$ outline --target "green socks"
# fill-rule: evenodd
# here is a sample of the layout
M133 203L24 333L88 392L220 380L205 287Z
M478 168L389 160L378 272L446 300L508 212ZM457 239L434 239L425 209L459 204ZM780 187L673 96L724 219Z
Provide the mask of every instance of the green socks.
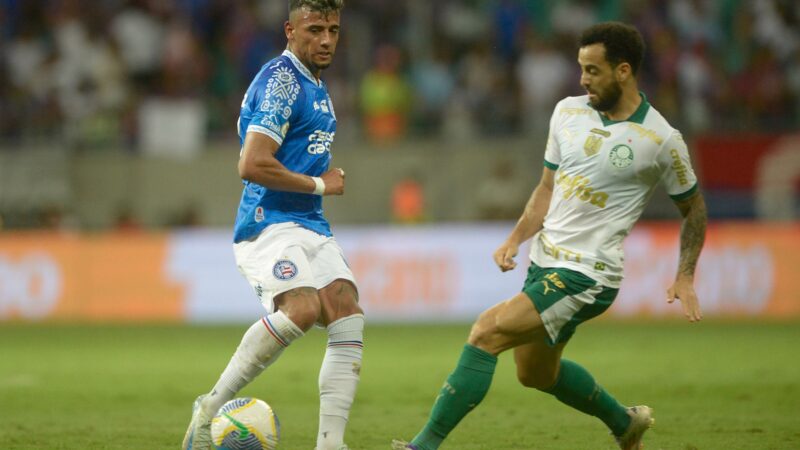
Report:
M587 414L597 417L607 425L615 436L620 436L627 430L630 420L625 407L621 405L598 384L586 369L574 362L562 358L558 379L552 387L544 391L553 395L559 400L567 405Z
M436 400L428 421L423 429L411 442L420 450L433 450L438 449L444 439L467 414L481 402L490 387L497 362L497 357L466 343L455 370L449 375Z

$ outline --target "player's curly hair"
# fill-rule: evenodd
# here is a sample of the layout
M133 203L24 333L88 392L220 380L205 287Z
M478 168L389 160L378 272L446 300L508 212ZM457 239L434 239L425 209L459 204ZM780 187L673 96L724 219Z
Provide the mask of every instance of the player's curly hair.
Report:
M324 15L335 12L339 12L344 6L344 0L289 0L289 14L294 11L303 7L307 7L312 11L318 12Z
M592 26L583 31L579 38L579 46L583 47L598 43L604 44L606 51L606 58L614 68L624 61L630 64L633 74L636 75L644 58L645 46L642 36L634 26L618 22L604 22Z

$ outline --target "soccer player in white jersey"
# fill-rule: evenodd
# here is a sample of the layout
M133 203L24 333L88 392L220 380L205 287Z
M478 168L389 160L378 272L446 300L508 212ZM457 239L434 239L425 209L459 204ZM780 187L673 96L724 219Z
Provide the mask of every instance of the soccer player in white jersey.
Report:
M519 383L546 392L568 406L598 418L606 424L622 449L640 449L643 435L653 421L651 408L644 406L625 407L601 387L585 368L560 356L577 325L602 313L614 301L622 276L622 241L642 212L656 185L662 182L682 214L679 265L674 283L666 291L668 303L678 299L689 322L701 320L701 313L693 285L694 270L705 238L706 208L696 182L684 141L638 90L636 75L644 55L644 43L638 31L629 25L613 22L594 25L583 32L579 41L580 83L588 95L563 99L554 107L542 176L513 231L492 256L502 272L514 269L519 246L532 237L529 274L520 293L484 311L474 324L455 370L451 373L438 396L425 426L411 442L393 441L393 449L436 450L464 416L481 402L491 384L498 354L513 348Z
M241 150L238 166L244 187L234 229L234 252L238 268L254 289L267 314L248 329L230 361L209 393L198 397L182 449L207 450L211 448L210 421L220 407L275 361L290 344L315 324L327 327L328 343L319 376L320 406L317 450L345 449L344 432L358 383L362 357L364 320L353 276L322 212L322 195L343 195L345 174L341 168L330 168L330 147L336 132L336 116L325 84L320 78L321 71L330 65L338 41L343 0L289 0L289 18L284 27L288 42L286 51L263 66L251 84L243 100L238 124Z

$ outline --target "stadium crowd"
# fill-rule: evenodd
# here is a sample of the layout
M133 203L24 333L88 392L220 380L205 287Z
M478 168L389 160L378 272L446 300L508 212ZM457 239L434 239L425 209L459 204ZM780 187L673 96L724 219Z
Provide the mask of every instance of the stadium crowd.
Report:
M619 20L635 24L643 32L649 47L641 78L644 91L671 122L688 133L710 130L781 131L800 127L800 3L790 0L440 0L347 0L337 62L325 73L344 135L369 137L376 143L412 136L441 136L455 139L545 131L554 102L565 95L580 94L574 38L582 28L597 21ZM118 146L136 150L140 107L147 98L196 100L204 107L209 137L230 139L245 86L262 64L282 50L286 42L281 28L286 16L286 0L0 0L0 143L57 140L78 148Z

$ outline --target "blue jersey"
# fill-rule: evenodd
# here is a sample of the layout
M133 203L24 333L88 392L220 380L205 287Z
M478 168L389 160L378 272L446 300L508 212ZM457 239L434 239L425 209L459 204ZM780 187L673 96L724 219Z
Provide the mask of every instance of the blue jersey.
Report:
M283 54L264 65L249 87L242 102L238 126L241 147L248 132L262 133L276 141L280 146L275 156L288 170L311 176L319 176L328 169L331 157L330 152L336 129L336 120L330 97L323 82L317 80L313 75L288 49ZM243 179L244 187L234 227L234 242L250 239L272 224L287 222L292 222L322 235L331 236L330 226L323 215L322 196L312 194L277 191Z

